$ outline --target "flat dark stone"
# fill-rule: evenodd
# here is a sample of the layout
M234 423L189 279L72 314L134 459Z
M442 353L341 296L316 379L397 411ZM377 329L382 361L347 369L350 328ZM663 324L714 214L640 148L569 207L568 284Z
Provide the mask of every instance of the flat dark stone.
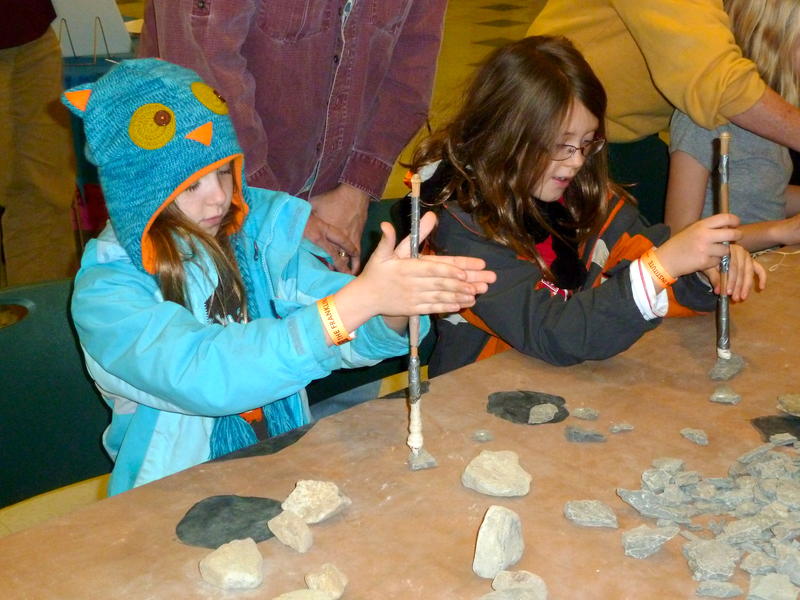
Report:
M176 533L180 541L188 545L214 549L235 539L252 538L258 543L274 536L267 526L267 522L282 511L281 502L270 498L246 497L231 495L221 495L207 498L194 505L177 525Z
M252 445L217 458L213 462L273 454L293 444L309 431L313 427L314 423L309 423L289 431L283 434L265 439Z
M565 406L566 400L562 397L540 392L521 390L497 392L488 395L487 412L501 418L514 423L528 424L530 411L533 406L550 403L557 407L556 415L547 423L555 423L563 421L569 414Z
M800 439L800 418L792 416L769 415L751 419L751 424L761 433L763 442L768 442L770 437L775 434L788 433Z

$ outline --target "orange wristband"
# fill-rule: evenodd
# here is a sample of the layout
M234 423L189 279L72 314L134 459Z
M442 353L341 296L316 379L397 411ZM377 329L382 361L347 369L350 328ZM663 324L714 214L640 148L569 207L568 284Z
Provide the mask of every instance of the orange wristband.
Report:
M644 263L645 267L649 270L653 277L659 281L666 288L675 283L678 280L668 273L659 260L655 252L655 247L652 247L640 257L640 262Z
M319 314L325 328L334 344L338 346L351 341L350 333L346 329L336 308L334 298L332 295L316 301Z

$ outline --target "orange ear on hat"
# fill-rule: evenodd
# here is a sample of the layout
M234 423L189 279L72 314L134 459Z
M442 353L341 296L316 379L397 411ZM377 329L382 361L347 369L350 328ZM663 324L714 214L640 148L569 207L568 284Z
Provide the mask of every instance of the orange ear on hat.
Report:
M86 110L92 91L91 89L80 89L82 90L68 91L64 92L64 97L73 107L82 112Z

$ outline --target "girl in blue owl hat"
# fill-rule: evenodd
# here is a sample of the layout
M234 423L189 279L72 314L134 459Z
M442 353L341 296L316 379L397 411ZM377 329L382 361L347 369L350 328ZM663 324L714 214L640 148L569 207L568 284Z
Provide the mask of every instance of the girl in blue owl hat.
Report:
M98 238L87 243L72 300L72 312L88 369L113 413L102 441L115 463L108 492L112 495L308 423L309 413L303 386L339 368L369 365L408 352L407 315L455 311L472 305L494 277L481 260L464 257L428 257L410 260L408 239L396 246L392 226L382 223L383 238L361 275L354 277L327 269L325 252L302 237L310 205L287 194L248 187L243 177L243 158L223 99L192 71L157 59L125 60L96 82L65 91L62 101L84 121L88 158L97 166L111 221ZM429 233L436 220L427 216L421 224L421 239ZM423 319L423 336L429 324Z

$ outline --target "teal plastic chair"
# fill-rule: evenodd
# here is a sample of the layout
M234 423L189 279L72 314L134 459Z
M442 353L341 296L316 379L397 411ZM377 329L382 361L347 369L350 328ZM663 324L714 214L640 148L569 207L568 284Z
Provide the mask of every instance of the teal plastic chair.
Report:
M0 289L0 449L0 507L73 483L110 472L112 464L101 445L101 436L110 419L110 413L85 370L82 356L69 313L72 280L60 280L46 283Z

